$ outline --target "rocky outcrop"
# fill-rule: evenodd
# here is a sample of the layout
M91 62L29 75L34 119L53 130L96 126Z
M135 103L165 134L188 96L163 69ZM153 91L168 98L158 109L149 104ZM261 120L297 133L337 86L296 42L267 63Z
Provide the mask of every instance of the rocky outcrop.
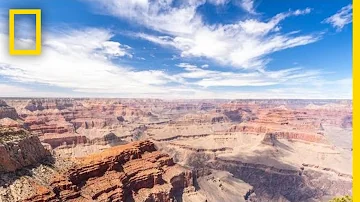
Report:
M99 144L106 145L108 144L112 146L123 144L126 142L121 139L121 138L117 136L113 133L108 133L101 138L97 138L90 140L90 143L93 144Z
M224 113L231 121L236 122L240 122L254 120L256 119L255 113L254 115L250 109L244 109L240 108L236 110L225 110Z
M320 143L325 141L325 138L322 132L318 131L308 131L286 130L279 128L275 128L267 127L266 125L256 124L243 124L241 125L236 125L227 130L227 132L240 132L254 134L261 134L272 133L272 135L279 139L298 140L300 140L310 142L316 142Z
M6 195L12 195L18 190L22 190L13 197L3 197L11 201L89 201L123 200L146 201L171 201L178 194L192 188L192 173L174 163L170 157L157 151L151 142L139 142L126 146L116 146L130 141L148 139L153 140L162 150L173 154L175 160L191 167L230 171L235 178L242 179L251 185L256 197L247 189L239 195L239 189L229 186L234 192L228 192L226 183L209 185L211 192L218 193L233 193L235 199L241 198L256 199L262 201L297 201L316 200L325 195L348 194L351 189L351 149L352 101L322 100L177 100L139 99L62 99L6 99L7 105L1 104L2 109L14 107L19 116L16 120L4 109L6 118L0 119L0 124L14 128L23 127L38 135L48 150L55 148L52 152L55 158L69 157L76 164L61 170L53 164L49 167L56 168L54 177L51 172L50 182L38 181L43 178L41 168L38 176L33 176L33 172L23 178L32 179L18 182L18 173L31 169L27 168L16 171L12 191L6 190ZM24 187L32 187L31 195L22 195ZM0 183L11 184L3 174ZM13 167L20 167L29 164L25 162ZM199 201L212 201L211 196ZM21 154L22 150L17 150L14 155ZM0 201L4 195L0 188ZM331 128L339 128L339 134ZM28 152L30 156L37 152ZM16 161L24 159L19 157Z
M58 111L54 111L45 110L41 111L32 112L25 114L21 114L24 118L24 125L32 132L40 135L49 134L54 134L73 133L75 132L74 125L71 123L67 122L65 117Z
M69 145L73 146L74 145L84 144L88 142L87 138L84 136L82 136L74 134L60 134L58 135L48 135L42 136L40 137L41 141L41 142L46 143L50 145L52 149L56 148L60 146L64 146Z
M239 161L219 159L214 160L206 165L213 169L224 170L230 172L236 177L241 179L253 186L256 196L253 200L258 201L307 201L313 199L321 200L324 196L345 195L351 194L352 182L347 176L341 179L334 180L331 173L329 174L323 173L302 167L303 168L297 170L293 169L281 169L261 164L247 163Z
M261 143L267 145L271 146L275 146L276 142L277 142L276 137L275 135L271 133L266 133L268 134L265 134L264 138Z
M74 160L77 165L55 176L51 181L50 186L55 194L55 199L62 201L148 201L168 202L173 200L180 194L185 191L193 190L193 183L192 172L174 163L172 159L167 155L157 151L154 144L149 141L142 141L120 146L113 147L100 153L94 154ZM44 191L44 195L36 193L27 200L34 200L43 201L47 198L54 195Z
M30 135L29 133L23 130L16 130L10 129L0 128L0 172L12 172L22 168L26 166L31 166L37 164L46 157L51 154L42 146L38 137Z
M55 109L61 110L69 107L73 107L74 105L74 99L32 99L28 101L27 102L24 108L30 111L40 111L50 109L54 110Z
M23 125L19 122L15 120L8 118L3 118L1 119L0 120L0 126L8 128L23 128Z
M206 137L212 135L210 134L199 134L195 135L185 135L187 136L182 135L178 135L167 138L156 139L154 138L149 138L155 141L160 141L158 142L166 141L170 141L178 139L192 139L202 137Z
M19 114L19 117L24 120L24 126L32 132L40 135L57 134L76 133L82 130L100 130L104 129L122 127L123 124L136 121L150 122L148 121L158 119L150 111L142 110L137 107L127 106L115 100L109 99L70 99L62 98L60 99L14 99L8 100L11 105L15 107Z
M342 120L341 126L344 128L352 128L352 115L346 115Z
M277 139L297 140L300 140L310 142L320 143L325 141L324 138L323 134L319 133L309 133L295 132L277 131L272 133L277 137Z
M233 151L233 149L229 147L224 147L211 149L197 148L191 147L187 145L182 144L172 143L170 141L169 145L181 148L182 149L183 149L196 152L212 152L210 153L219 152L229 152Z
M7 118L9 118L15 120L19 118L19 117L15 109L16 108L14 108L10 106L8 106L6 102L2 100L0 100L0 119Z
M236 132L253 133L266 133L271 131L271 129L266 127L266 126L257 125L253 124L243 124L241 125L235 125L228 129L227 132Z
M326 167L323 167L316 165L303 163L302 166L305 168L312 168L314 169L323 171L333 173L338 176L340 177L347 178L351 180L352 179L352 175L347 174L339 172L334 169Z

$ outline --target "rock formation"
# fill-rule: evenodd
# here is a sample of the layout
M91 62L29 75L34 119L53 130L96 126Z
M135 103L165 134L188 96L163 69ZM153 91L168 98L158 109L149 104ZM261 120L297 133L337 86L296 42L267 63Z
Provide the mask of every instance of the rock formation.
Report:
M332 173L323 174L322 172L303 168L298 170L290 169L280 169L260 164L251 164L238 161L231 161L218 159L208 164L209 167L220 170L225 170L229 172L253 186L257 197L253 197L253 201L307 201L311 199L315 199L323 201L322 197L329 195L346 195L351 193L350 191L352 187L351 177L343 177L335 181L331 179Z
M9 106L5 101L1 100L0 101L0 119L7 118L9 118L15 120L19 118L17 113L15 109L15 108Z
M50 145L52 149L54 149L60 146L68 145L73 146L81 144L84 144L88 142L87 138L85 136L81 136L74 134L59 134L55 135L54 134L50 135L42 136L40 138L43 143L46 143Z
M30 166L38 164L42 160L51 154L42 146L38 137L31 135L27 132L23 130L16 130L4 128L0 128L0 172L12 172L22 168L26 166Z
M102 152L93 154L88 156L71 160L73 164L65 168L61 169L54 164L55 170L62 170L61 172L54 171L45 179L45 174L42 178L36 177L28 178L21 183L26 184L31 184L31 191L26 192L25 187L21 188L24 193L23 198L11 196L5 200L28 201L137 201L141 202L145 201L164 202L176 201L176 198L180 198L183 193L194 191L193 182L193 176L192 172L179 165L175 164L172 158L165 154L156 150L155 145L149 141L141 141L126 145L116 146L108 149Z
M14 180L12 192L5 190L8 201L65 200L82 201L101 200L170 201L182 192L192 189L191 172L178 165L183 165L194 169L197 174L199 169L212 170L214 175L199 176L199 183L194 182L198 191L183 195L182 202L213 201L236 201L247 200L270 201L278 200L287 201L325 200L339 194L351 194L352 170L352 142L351 138L352 120L352 100L179 100L139 99L60 99L6 99L6 105L1 103L7 117L0 119L0 124L13 128L26 128L38 136L47 149L52 151L57 160L70 158L73 165L52 172L48 180L39 182L40 177L34 178L30 175L22 181ZM35 188L23 195L10 196L20 184ZM14 111L18 113L18 118L13 119L16 115L11 115ZM124 144L140 140L128 146ZM205 192L212 192L220 194L210 194ZM160 151L156 151L154 144Z

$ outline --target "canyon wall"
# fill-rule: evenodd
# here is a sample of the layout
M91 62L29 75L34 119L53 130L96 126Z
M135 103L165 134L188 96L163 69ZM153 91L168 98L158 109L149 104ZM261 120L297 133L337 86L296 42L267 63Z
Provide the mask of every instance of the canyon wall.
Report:
M0 119L7 118L9 118L15 120L19 118L17 113L15 109L15 108L12 107L8 105L5 101L1 100L0 101Z
M175 201L175 197L181 197L182 192L194 191L192 172L174 163L172 159L166 154L157 151L154 144L149 141L144 141L140 142L136 142L126 145L116 146L99 153L97 153L81 158L74 159L75 165L51 178L49 186L52 189L34 191L36 193L24 201L43 201L47 200L74 201L141 201L149 201L166 202Z
M327 196L334 196L338 194L351 194L351 155L352 102L340 100L170 100L148 99L83 99L61 98L43 99L8 99L0 103L0 124L7 128L19 130L23 128L29 130L33 135L16 138L1 144L1 163L3 171L16 173L13 181L2 180L14 187L11 191L3 187L0 196L3 201L158 201L181 201L181 195L194 190L193 183L198 189L189 195L198 197L196 201L213 200L215 196L203 192L204 196L197 196L199 190L207 190L225 196L231 193L232 202L239 198L254 201L291 201L322 200ZM56 160L51 166L37 165L45 155L39 144L40 139ZM202 176L198 185L192 177L193 173L181 165L195 169L213 170L213 175ZM39 170L39 176L33 176L33 172L26 176L17 174L34 166ZM25 193L24 187L32 187L25 195L12 196L16 186ZM218 180L212 179L217 172L228 172L229 176ZM42 178L44 166L51 171L45 182ZM239 196L232 184L245 188ZM30 155L22 154L22 150L31 151ZM58 162L69 166L62 168ZM3 135L4 141L10 136Z
M336 181L332 179L332 173L327 173L325 174L320 171L311 170L306 167L298 170L284 169L279 169L265 165L257 164L245 163L238 161L232 161L220 159L217 159L207 165L211 168L219 170L225 170L229 172L253 186L255 191L256 196L252 200L259 201L267 200L272 201L286 200L284 201L307 201L312 199L323 200L322 198L327 196L342 195L347 195L351 194L352 184L352 176L346 176L336 180Z
M42 160L50 155L50 154L42 145L38 137L31 135L27 132L23 130L16 130L5 128L0 128L0 172L12 172L27 166L37 165Z

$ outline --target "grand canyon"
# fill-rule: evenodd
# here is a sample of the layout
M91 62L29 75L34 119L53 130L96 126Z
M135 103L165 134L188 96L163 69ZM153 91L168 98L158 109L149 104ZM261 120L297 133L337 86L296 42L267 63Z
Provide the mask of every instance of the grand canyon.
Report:
M299 201L327 201L338 196L352 195L352 100L182 100L136 99L56 98L3 98L0 103L0 201L8 202L17 201L108 201L184 202Z

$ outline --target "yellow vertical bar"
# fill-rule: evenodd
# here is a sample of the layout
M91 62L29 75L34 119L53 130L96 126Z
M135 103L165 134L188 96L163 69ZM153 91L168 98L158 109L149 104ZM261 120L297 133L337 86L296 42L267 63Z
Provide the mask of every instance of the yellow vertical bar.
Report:
M9 10L9 46L10 54L13 54L13 52L15 48L14 45L15 47L15 39L14 41L15 37L14 22L14 17L15 15L13 11L11 10Z
M353 3L353 58L353 115L353 193L353 201L360 201L359 177L360 167L359 156L360 158L360 139L359 135L360 127L360 114L359 107L360 109L359 96L359 92L356 88L360 86L359 70L360 66L359 61L358 55L357 55L359 47L359 26L358 28L359 20L359 1L354 0Z
M36 28L36 50L37 54L41 54L41 46L42 42L41 29L42 29L41 26L41 12L39 9L36 14L36 26L35 24Z

